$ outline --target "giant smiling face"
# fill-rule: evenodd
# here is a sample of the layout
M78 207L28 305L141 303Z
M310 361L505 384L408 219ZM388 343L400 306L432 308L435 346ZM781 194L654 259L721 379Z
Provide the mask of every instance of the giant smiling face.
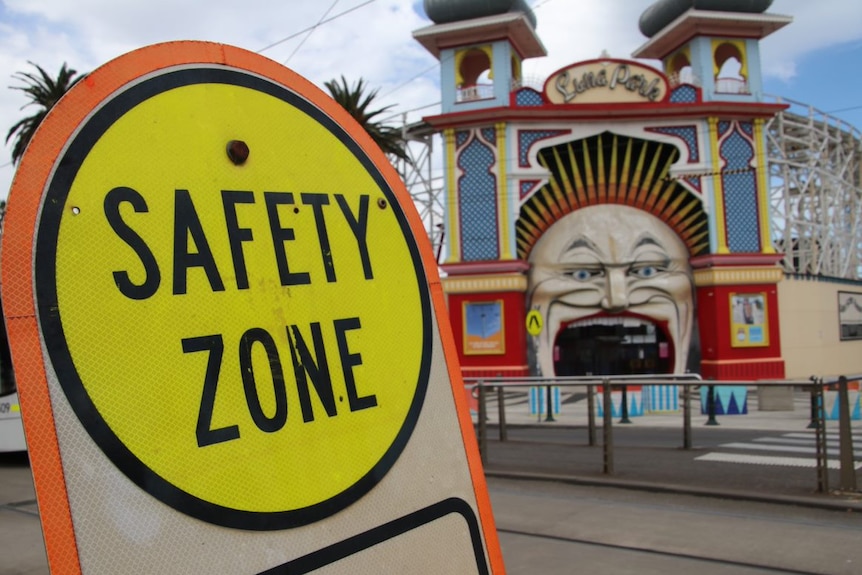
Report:
M528 300L530 308L539 310L545 319L545 329L537 338L537 362L543 376L555 376L553 348L558 331L577 322L600 317L621 319L628 317L650 322L663 330L673 346L673 373L685 373L693 319L693 284L686 246L671 228L647 212L624 205L597 205L580 209L565 216L553 224L536 243L529 257L531 268L529 277Z

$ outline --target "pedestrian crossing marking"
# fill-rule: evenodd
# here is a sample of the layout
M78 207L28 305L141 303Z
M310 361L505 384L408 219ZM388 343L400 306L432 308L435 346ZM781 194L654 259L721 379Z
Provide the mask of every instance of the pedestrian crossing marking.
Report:
M775 444L771 445L749 443L733 442L733 443L720 444L719 448L730 449L769 451L786 452L810 454L816 454L816 446L795 446ZM839 449L827 449L827 455L839 456ZM862 452L856 452L855 455L862 458Z
M704 461L778 466L816 468L817 464L816 460L811 458L757 455L722 453L713 452L694 458L699 461ZM840 469L840 461L829 460L827 463L829 469ZM862 468L862 462L858 462L854 464L854 469Z
M815 436L813 431L808 433L786 433L781 437L789 438L808 439L813 440ZM827 441L839 441L839 434L827 432ZM854 443L862 442L862 435L853 434L851 437Z

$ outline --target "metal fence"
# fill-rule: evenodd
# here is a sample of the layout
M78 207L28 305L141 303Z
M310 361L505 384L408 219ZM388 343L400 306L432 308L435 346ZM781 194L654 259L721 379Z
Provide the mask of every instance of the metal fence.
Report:
M824 393L829 388L837 391L840 474L840 491L853 492L857 490L853 456L853 445L848 382L862 381L862 375L817 377L813 376L807 380L755 381L720 381L704 380L697 374L682 375L597 376L557 377L552 378L530 377L465 378L465 384L477 401L476 425L477 439L483 463L487 463L488 449L488 399L491 394L496 394L499 441L504 442L508 440L507 410L505 396L507 390L546 387L545 399L547 403L544 420L540 416L536 422L554 422L551 388L585 388L587 401L587 425L589 446L597 446L596 386L600 386L603 406L601 419L603 459L603 474L614 475L614 418L612 410L612 394L615 389L621 391L620 423L629 423L627 387L634 385L681 386L681 411L682 449L692 449L692 388L706 387L706 425L717 425L715 402L715 389L722 386L744 386L748 388L791 387L810 391L810 414L808 428L815 429L816 478L817 492L824 493L830 491L826 442L826 419Z

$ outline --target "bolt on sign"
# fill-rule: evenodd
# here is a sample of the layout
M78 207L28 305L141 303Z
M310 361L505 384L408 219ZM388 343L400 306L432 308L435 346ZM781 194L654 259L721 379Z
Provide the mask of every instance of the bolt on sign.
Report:
M335 102L299 75L263 57L231 46L197 42L153 45L118 58L86 76L52 110L32 140L13 182L3 240L2 292L50 567L53 574L198 573L503 573L503 564L433 255L409 195L386 158L365 133Z

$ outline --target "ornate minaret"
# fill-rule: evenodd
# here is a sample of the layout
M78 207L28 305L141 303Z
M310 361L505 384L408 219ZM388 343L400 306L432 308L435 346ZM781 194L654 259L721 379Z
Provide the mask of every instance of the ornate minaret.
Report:
M535 32L536 19L524 0L425 0L425 11L435 25L415 31L413 37L440 60L442 107L443 114L508 106L511 90L521 83L521 62L527 58L547 55L544 47Z
M665 72L673 82L696 84L702 89L702 101L763 102L759 44L761 39L791 22L791 17L763 13L772 4L772 0L753 0L741 2L722 0L660 0L647 9L640 18L640 31L651 39L632 55L638 58L656 58L662 61Z
M697 88L704 110L703 129L709 133L704 142L712 169L701 177L710 207L711 254L692 259L698 296L703 376L718 379L784 377L779 340L777 284L784 276L775 263L781 258L773 246L769 214L769 187L764 122L776 111L773 104L764 103L758 41L793 21L791 17L766 13L773 0L734 2L723 0L660 0L645 11L640 20L640 29L650 39L634 53L635 57L660 59L672 85L689 84ZM758 311L758 320L752 324L751 305Z

